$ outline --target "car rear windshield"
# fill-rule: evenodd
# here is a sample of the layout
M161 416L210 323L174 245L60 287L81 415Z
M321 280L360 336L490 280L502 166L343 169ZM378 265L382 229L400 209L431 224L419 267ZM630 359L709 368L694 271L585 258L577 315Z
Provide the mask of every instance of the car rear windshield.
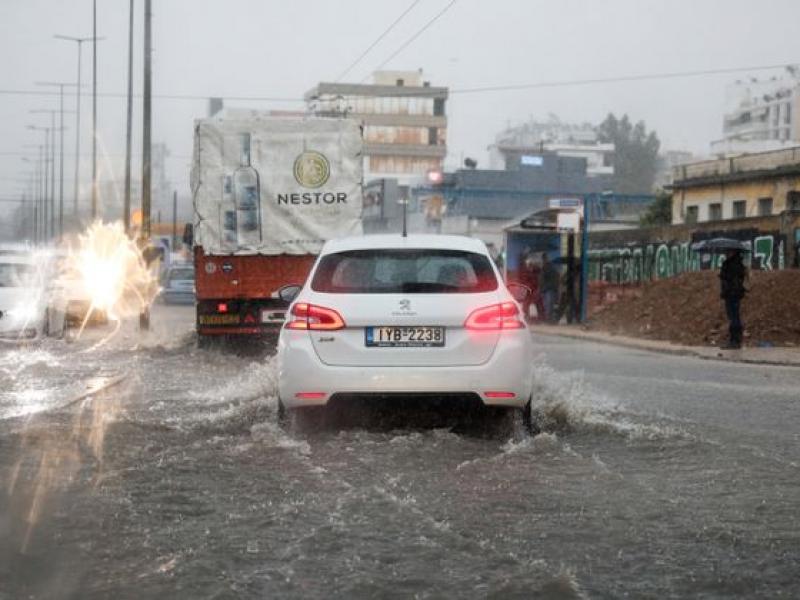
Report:
M476 253L454 250L426 249L372 249L342 252L323 256L315 272L311 285L313 291L331 293L473 293L497 290L498 282L488 257Z
M174 269L170 270L169 275L170 281L193 281L195 278L193 269L187 269Z
M30 287L36 285L36 270L32 265L13 263L0 263L0 287Z

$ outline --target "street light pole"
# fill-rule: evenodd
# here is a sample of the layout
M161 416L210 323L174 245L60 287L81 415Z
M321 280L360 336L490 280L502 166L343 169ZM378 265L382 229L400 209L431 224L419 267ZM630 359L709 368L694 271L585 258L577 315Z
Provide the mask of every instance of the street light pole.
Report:
M32 110L28 112L35 114L51 114L51 125L52 139L50 147L50 158L51 162L50 166L51 172L50 202L49 213L50 217L49 234L51 238L55 238L55 145L55 136L58 129L55 125L55 114L58 112L63 112L63 107L61 110L47 109ZM62 153L61 158L63 163L63 128L61 128ZM63 185L63 177L62 179L62 187Z
M72 83L56 82L37 82L37 85L50 86L55 86L59 87L59 106L60 122L59 126L60 134L59 182L59 210L58 214L59 234L59 239L63 238L64 198L64 114L64 87L76 85Z
M106 38L96 36L86 37L78 37L59 35L58 34L53 36L58 39L76 42L78 51L77 62L76 105L75 151L74 193L73 202L73 216L77 224L79 215L80 168L80 138L81 130L80 126L81 116L81 90L82 82L81 78L82 48L83 43L89 41L101 41Z
M42 225L40 232L42 240L47 240L47 234L49 186L48 178L49 172L49 162L50 149L49 145L51 128L47 127L40 127L32 125L28 125L28 129L32 130L45 132L45 141L42 156L42 163L43 167L42 172L43 187L42 192L42 209L41 213L42 221Z

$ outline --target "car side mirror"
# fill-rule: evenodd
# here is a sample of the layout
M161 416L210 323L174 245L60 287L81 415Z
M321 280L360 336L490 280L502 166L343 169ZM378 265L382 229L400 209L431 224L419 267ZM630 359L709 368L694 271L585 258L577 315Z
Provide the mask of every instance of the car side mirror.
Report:
M283 301L287 303L291 303L297 296L301 290L302 286L291 284L292 285L287 285L280 288L277 293L279 298Z
M185 245L191 248L193 245L193 225L190 223L185 224L182 240Z
M531 289L527 286L521 284L515 283L509 283L507 286L508 290L517 302L522 302L526 300L531 293Z

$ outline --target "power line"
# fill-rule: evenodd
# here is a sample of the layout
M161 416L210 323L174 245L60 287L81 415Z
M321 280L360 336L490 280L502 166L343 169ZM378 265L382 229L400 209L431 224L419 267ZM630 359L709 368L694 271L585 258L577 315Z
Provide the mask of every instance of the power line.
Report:
M450 94L465 94L530 89L552 87L562 87L597 84L679 78L734 73L782 68L786 68L787 64L727 68L677 72L670 72L601 78L530 83L455 89L450 90Z
M348 73L373 49L417 4L418 4L420 0L414 0L396 20L382 33L378 37L370 46L359 55L357 59L338 76L335 81L338 82Z
M34 152L6 151L0 151L0 156L14 156L38 158L38 154ZM170 154L164 157L165 160L191 160L195 157L191 155L178 155ZM101 156L109 158L117 158L124 157L124 154L116 153L105 153ZM75 153L65 153L64 156L70 158L75 158ZM81 153L80 157L91 157L91 153Z
M513 84L467 88L455 88L450 90L450 94L469 94L553 87L560 87L664 79L748 72L786 68L792 62L778 64L675 72L670 72L601 78ZM153 95L156 99L204 101L211 97L219 97L233 101L282 102L302 103L305 99L299 98L259 96L228 96L216 94L203 95L187 94ZM58 92L52 92L41 90L0 89L0 95L58 96ZM406 90L393 90L393 96L405 93L416 97L424 89L410 87ZM117 98L126 98L126 93L98 93L98 97ZM378 69L392 58L379 65ZM448 7L452 5L457 0L453 0Z
M413 35L408 39L394 52L378 66L373 69L373 71L379 70L406 48L431 26L453 6L458 0L451 0L446 6ZM367 78L365 77L362 82Z
M293 102L291 103L303 102L303 98L274 97L266 96L239 96L212 94L207 95L189 94L162 94L151 96L155 99L176 100L192 100L205 101L212 97L220 97L226 100L235 101L259 101L282 102ZM0 89L0 95L15 95L38 96L46 97L49 96L58 96L58 92L51 92L43 90L5 89ZM127 93L102 92L98 92L97 96L107 98L122 98L127 99ZM136 94L134 98L141 98L142 94Z

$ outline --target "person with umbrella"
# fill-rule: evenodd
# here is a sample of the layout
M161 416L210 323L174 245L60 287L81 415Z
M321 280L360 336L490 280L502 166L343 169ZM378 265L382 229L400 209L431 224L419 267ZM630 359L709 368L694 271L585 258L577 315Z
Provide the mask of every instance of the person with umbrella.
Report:
M742 250L737 248L730 248L725 251L726 258L721 267L719 275L721 286L720 295L725 304L726 314L729 321L729 342L726 348L735 349L740 349L742 342L743 326L740 313L741 301L746 293L745 284L748 274L742 259Z
M750 249L750 244L733 239L721 237L702 241L692 244L692 251L713 254L725 254L726 258L721 267L719 275L721 287L720 296L725 304L726 314L729 321L729 341L726 347L730 349L741 349L743 329L740 312L741 301L747 291L744 284L748 277L747 270L743 262L743 252Z

